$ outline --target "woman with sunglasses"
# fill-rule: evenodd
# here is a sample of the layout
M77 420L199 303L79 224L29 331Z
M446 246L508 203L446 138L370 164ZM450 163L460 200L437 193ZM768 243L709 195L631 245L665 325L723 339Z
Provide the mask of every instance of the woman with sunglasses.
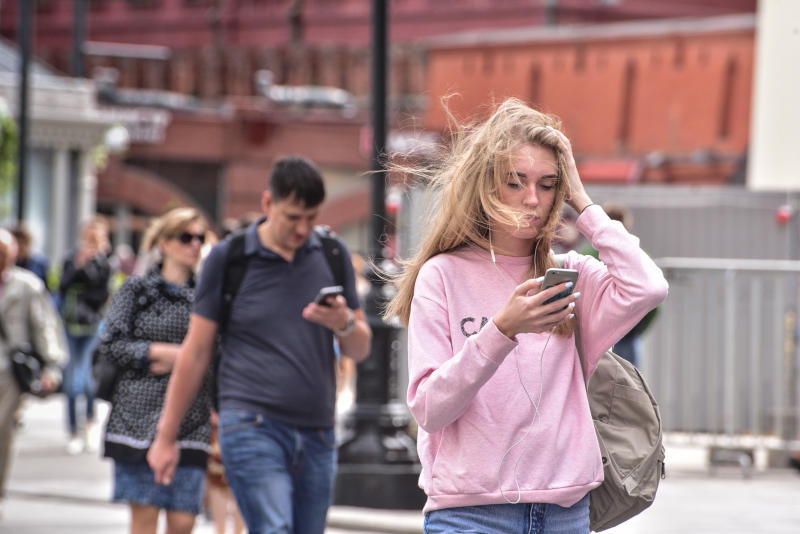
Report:
M160 510L166 510L167 534L191 533L205 494L206 467L210 437L210 399L207 387L202 390L187 413L179 438L181 463L171 484L167 486L156 484L154 475L145 458L156 429L171 371L188 326L195 285L194 277L207 232L207 224L195 209L177 208L154 220L144 235L141 250L146 253L157 247L160 260L146 275L129 277L114 297L98 350L119 366L120 373L112 398L112 406L106 427L104 456L114 459L114 501L130 504L132 534L154 534L157 528Z

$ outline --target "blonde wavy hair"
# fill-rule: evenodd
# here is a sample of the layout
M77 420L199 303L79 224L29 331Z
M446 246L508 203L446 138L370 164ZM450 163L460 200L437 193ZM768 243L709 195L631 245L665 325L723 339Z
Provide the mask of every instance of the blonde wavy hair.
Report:
M530 273L544 273L547 268L556 266L550 251L552 240L559 224L561 208L571 193L566 175L566 161L558 146L558 136L552 129L560 129L561 123L557 118L533 109L519 99L509 98L498 105L488 119L481 123L461 126L449 112L452 140L448 147L439 147L439 156L433 163L420 165L393 163L391 170L414 176L428 183L428 191L438 200L423 227L428 229L415 255L410 259L401 262L403 269L392 277L398 291L383 311L385 317L397 316L404 324L408 324L416 279L423 264L435 255L451 251L465 245L476 245L486 250L490 248L490 232L493 222L523 228L528 225L524 213L500 202L500 191L512 173L511 159L519 147L530 144L552 149L556 157L558 172L555 200L548 216L531 249L533 256ZM572 332L572 325L564 322L555 331L565 336Z
M200 222L205 227L207 232L208 225L205 219L199 211L193 208L185 207L179 207L171 210L158 217L152 219L145 232L141 244L141 251L145 253L151 252L157 245L159 240L163 238L168 239L176 236L183 232L190 225L196 222Z

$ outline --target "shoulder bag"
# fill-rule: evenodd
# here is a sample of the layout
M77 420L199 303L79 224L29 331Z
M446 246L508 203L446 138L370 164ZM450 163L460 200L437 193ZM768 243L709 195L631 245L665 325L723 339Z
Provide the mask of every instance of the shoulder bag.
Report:
M15 347L8 346L8 355L14 376L19 388L23 393L27 393L42 397L46 395L42 390L41 380L45 365L44 358L29 344ZM0 336L7 346L10 343L5 329L4 322L0 319Z
M587 380L588 370L582 351L579 323L575 321L575 341L591 413L599 445L604 471L604 482L590 493L590 529L597 532L616 526L641 512L653 503L660 480L665 477L665 455L661 417L658 405L643 376L635 366L610 350L602 356L591 379ZM564 267L564 255L555 255L556 265Z
M94 397L111 403L113 394L120 372L119 367L105 355L100 351L99 346L94 349L92 356L92 373L94 384ZM102 331L105 323L101 323L99 330L98 335L102 335Z
M92 373L94 384L94 397L112 403L113 394L123 370L112 360L104 353L100 351L100 346L105 325L105 321L100 323L97 334L100 339L100 341L94 349L92 355ZM134 292L136 308L133 314L134 317L140 313L151 302L146 298L142 298L146 293L146 288L142 288Z
M636 515L651 505L655 497L660 479L665 477L665 453L663 443L661 418L658 406L644 378L636 367L618 355L609 350L601 358L591 379L587 382L587 367L582 353L580 335L576 322L575 337L592 417L600 449L604 472L604 483L590 492L590 530L598 532L615 526Z

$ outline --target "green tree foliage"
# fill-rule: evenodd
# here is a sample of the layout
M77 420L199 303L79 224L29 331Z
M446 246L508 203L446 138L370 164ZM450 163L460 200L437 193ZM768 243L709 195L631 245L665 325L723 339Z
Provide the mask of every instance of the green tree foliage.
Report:
M9 208L6 201L7 195L16 185L18 136L16 123L10 115L6 114L0 114L0 211L0 215L7 216Z

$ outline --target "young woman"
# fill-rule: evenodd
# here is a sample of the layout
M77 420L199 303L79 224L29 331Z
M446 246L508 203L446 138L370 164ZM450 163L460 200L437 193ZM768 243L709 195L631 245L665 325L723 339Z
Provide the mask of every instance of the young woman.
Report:
M64 371L63 389L67 399L68 424L70 436L67 446L67 452L72 455L81 453L86 448L91 449L95 446L99 431L94 420L94 389L91 372L92 354L97 343L97 333L109 295L109 282L112 274L108 256L110 249L107 224L101 219L97 218L89 221L82 227L79 244L63 263L58 298L70 354L68 363ZM78 403L80 396L85 400L85 418L81 420Z
M603 470L574 339L574 328L578 320L590 374L603 353L667 295L667 284L659 268L641 251L637 240L589 199L578 174L570 143L555 118L535 111L516 99L503 102L486 122L459 134L445 163L434 170L415 170L429 176L440 195L436 214L418 251L397 280L398 292L386 311L407 322L409 339L409 406L419 426L418 447L422 468L420 483L427 495L425 525L426 533L454 532L572 534L589 532L589 491L602 483ZM572 294L549 303L544 302L568 288L567 283L543 290L540 281L548 268L559 266L550 246L564 202L578 212L577 227L600 252L601 261L572 252L565 255L563 267L580 271Z
M142 248L146 252L158 246L161 260L147 275L128 278L114 297L98 349L123 369L113 394L112 406L106 429L104 455L115 461L114 500L131 504L131 534L152 534L156 532L160 509L166 510L167 534L187 534L191 532L205 494L206 468L210 437L210 399L207 388L203 389L187 413L180 433L181 463L170 485L158 485L145 457L155 433L169 378L181 343L187 331L194 292L194 275L206 237L207 226L198 212L188 208L177 208L154 220L144 236Z

